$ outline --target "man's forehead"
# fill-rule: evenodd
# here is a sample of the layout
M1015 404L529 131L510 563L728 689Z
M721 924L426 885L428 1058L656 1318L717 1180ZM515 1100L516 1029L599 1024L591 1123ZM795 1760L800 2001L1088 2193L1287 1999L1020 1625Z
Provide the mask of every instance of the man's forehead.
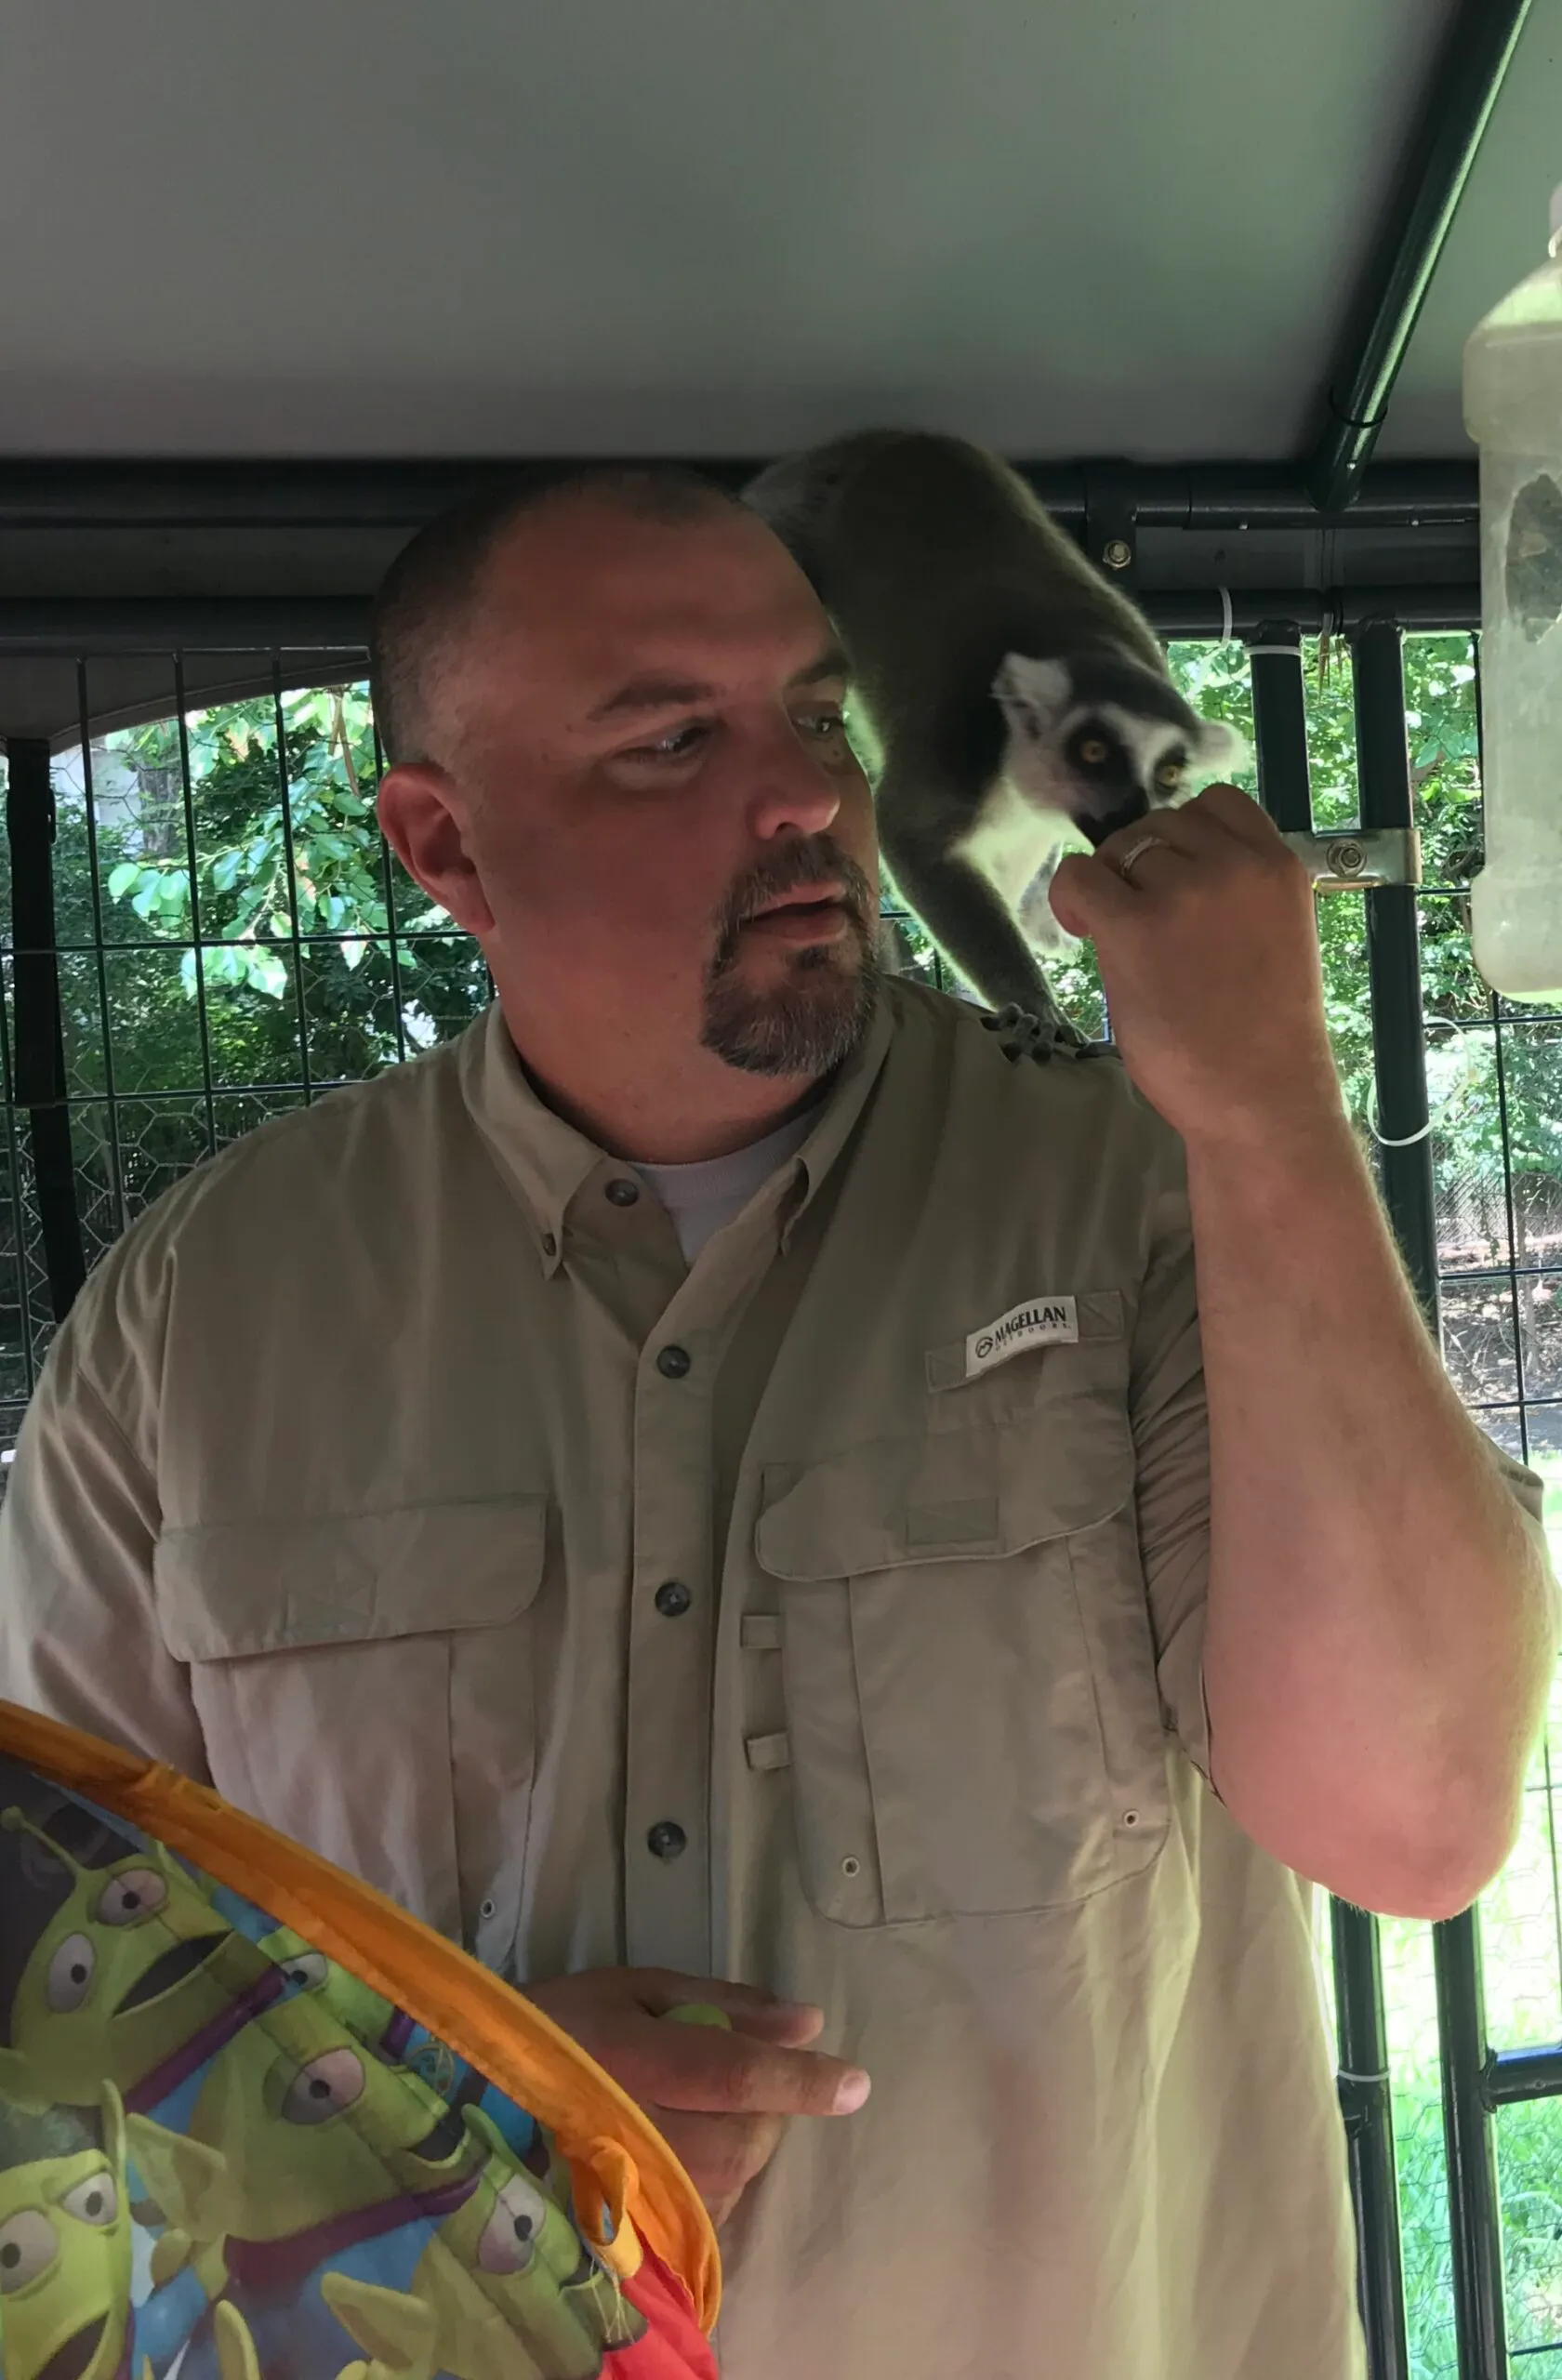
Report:
M575 517L535 523L496 556L479 609L477 643L516 678L572 694L591 709L634 681L785 681L833 647L829 625L818 600L784 548L753 518L736 512L677 525L609 518L586 520L583 505Z

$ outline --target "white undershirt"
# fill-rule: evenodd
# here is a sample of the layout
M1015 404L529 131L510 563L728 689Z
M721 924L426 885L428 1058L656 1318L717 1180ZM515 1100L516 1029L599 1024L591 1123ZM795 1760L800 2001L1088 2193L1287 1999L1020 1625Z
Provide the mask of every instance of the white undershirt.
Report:
M638 1164L634 1170L669 1212L685 1262L692 1265L708 1241L743 1210L762 1185L799 1151L817 1119L817 1102L814 1101L760 1141L714 1159L679 1165Z

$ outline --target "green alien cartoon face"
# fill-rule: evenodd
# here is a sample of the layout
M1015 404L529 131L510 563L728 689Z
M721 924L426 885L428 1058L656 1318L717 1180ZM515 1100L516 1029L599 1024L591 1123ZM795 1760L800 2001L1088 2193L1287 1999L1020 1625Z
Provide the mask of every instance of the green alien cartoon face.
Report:
M371 2045L382 2039L395 2013L393 2003L356 1976L312 1947L289 1928L280 1927L261 1938L260 1948L282 1968L297 1991L316 1993L351 2033Z
M213 2061L189 2115L186 2137L177 2139L131 2119L132 2146L153 2196L179 2227L196 2241L274 2241L290 2239L345 2215L434 2191L478 2171L483 2152L472 2145L460 2118L415 2073L385 2064L353 2040L320 1997L306 1990L268 2008L230 2041Z
M476 2191L444 2221L418 2263L410 2297L331 2275L324 2283L324 2294L345 2327L371 2354L400 2341L401 2362L389 2368L413 2373L447 2372L470 2380L589 2380L602 2370L603 2353L642 2335L644 2322L576 2232L550 2175L540 2182L522 2171L486 2116L469 2109L465 2123L486 2157Z
M84 2128L65 2114L0 2106L0 2339L6 2380L48 2380L68 2373L73 2380L104 2380L120 2370L130 2317L132 2243L126 2184L124 2116L117 2093L107 2084L101 2099L102 2149L73 2147Z
M9 2049L0 2049L0 2089L20 2099L93 2107L105 2079L126 2094L271 1973L271 1964L256 1947L228 1928L195 1883L161 1849L131 1853L103 1868L84 1868L57 1842L13 1808L0 1814L0 1828L30 1835L70 1879L70 1890L37 1937L17 1987L9 2014Z

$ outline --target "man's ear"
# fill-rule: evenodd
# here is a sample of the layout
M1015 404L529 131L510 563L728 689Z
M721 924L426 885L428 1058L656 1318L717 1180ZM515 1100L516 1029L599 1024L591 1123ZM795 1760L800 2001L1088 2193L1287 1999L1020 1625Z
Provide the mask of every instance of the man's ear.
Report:
M377 802L379 823L388 843L419 887L466 932L478 937L492 931L494 920L462 831L448 774L431 762L404 762L392 765L381 779Z

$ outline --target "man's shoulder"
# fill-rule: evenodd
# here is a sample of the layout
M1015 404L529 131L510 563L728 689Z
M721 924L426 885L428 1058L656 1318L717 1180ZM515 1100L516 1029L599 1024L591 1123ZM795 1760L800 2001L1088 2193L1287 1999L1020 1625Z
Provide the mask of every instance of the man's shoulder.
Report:
M1115 1047L1102 1042L1076 1054L1048 1050L1024 1018L1009 1024L967 1001L901 976L888 985L897 1065L926 1079L928 1091L1002 1135L1028 1128L1081 1155L1128 1138L1148 1144L1175 1139L1132 1082Z
M461 1037L363 1081L330 1090L303 1106L267 1121L193 1167L139 1216L97 1268L106 1276L160 1267L169 1252L193 1233L239 1248L258 1237L273 1240L307 1215L315 1225L333 1201L349 1213L358 1194L393 1199L399 1182L449 1138L448 1128L464 1111L465 1051L481 1024Z

